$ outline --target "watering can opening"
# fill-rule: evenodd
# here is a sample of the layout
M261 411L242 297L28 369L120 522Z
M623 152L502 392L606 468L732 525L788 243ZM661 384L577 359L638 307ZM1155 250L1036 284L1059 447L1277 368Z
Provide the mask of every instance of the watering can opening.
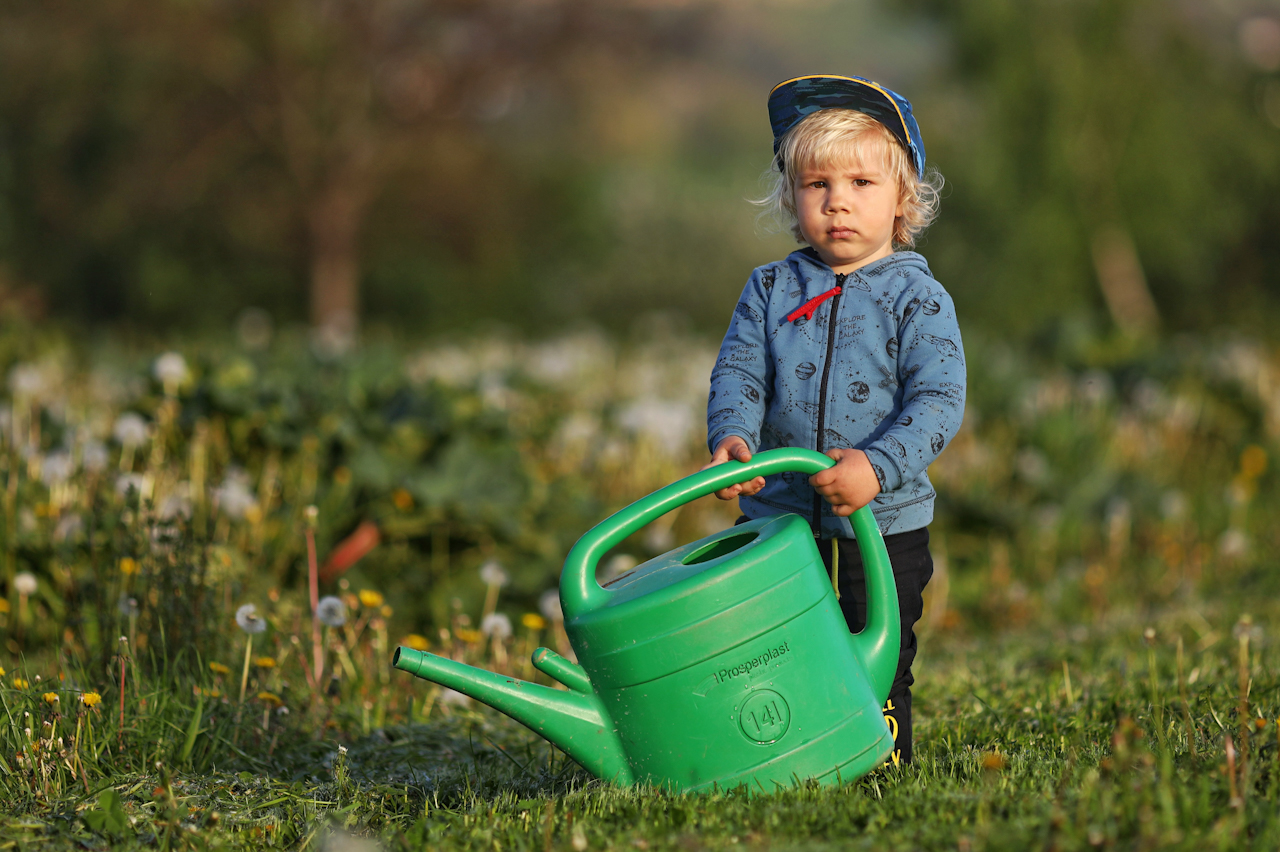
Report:
M756 539L759 534L756 530L719 539L708 544L685 556L681 562L685 565L700 564L729 554L744 547Z

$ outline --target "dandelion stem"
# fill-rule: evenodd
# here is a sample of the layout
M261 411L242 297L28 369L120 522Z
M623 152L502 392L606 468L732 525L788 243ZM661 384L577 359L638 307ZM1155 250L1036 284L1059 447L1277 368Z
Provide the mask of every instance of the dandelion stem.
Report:
M118 750L122 749L122 742L124 727L124 708L126 677L126 666L124 654L118 655L120 670L120 710L118 732Z
M324 657L321 639L321 624L318 617L319 596L318 591L318 571L314 529L308 524L305 531L305 535L307 548L312 629L314 679L317 689L322 677Z
M253 639L251 633L247 633L246 647L240 687L239 703L242 705L244 701L251 660L251 654Z

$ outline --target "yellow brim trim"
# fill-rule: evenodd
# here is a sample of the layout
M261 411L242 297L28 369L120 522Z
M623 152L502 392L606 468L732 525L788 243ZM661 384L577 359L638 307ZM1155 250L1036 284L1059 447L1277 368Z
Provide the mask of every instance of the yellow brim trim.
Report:
M779 88L804 79L834 79L846 81L869 87L882 94L894 108L899 117L903 132L910 142L911 137L910 131L906 124L905 119L896 101L885 89L874 83L841 75L819 74L821 75L805 75L786 80L773 87L770 91L770 97Z

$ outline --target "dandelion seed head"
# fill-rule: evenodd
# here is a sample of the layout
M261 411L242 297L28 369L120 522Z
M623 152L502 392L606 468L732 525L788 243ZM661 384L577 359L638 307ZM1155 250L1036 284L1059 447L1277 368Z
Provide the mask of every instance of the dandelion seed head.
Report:
M21 596L30 597L36 593L38 586L36 577L29 572L23 571L14 576L13 582L15 591Z
M495 586L500 588L508 584L509 580L509 575L497 561L491 560L483 565L479 570L480 576L485 585L490 586Z
M316 609L316 617L324 625L335 628L343 626L347 619L347 607L340 597L333 596L325 596L319 600Z
M563 621L563 612L560 600L558 589L548 589L542 593L539 599L539 608L542 614L548 619L554 622L558 622Z
M95 440L86 443L82 449L82 465L87 472L96 473L105 469L109 460L109 454L105 445Z
M15 397L38 398L42 396L48 388L48 382L44 372L38 365L25 363L21 363L14 366L9 372L8 381L9 388Z
M220 511L234 519L242 519L258 508L258 501L250 488L248 475L240 469L229 469L222 484L213 491Z
M247 633L252 634L260 633L266 630L267 625L264 619L258 614L256 605L249 603L241 606L236 610L235 618L237 625Z
M111 433L117 442L126 447L135 447L144 443L149 435L149 426L142 416L134 412L124 412L116 419Z
M83 517L78 514L68 514L60 518L53 534L54 541L59 543L77 539L84 533L85 525Z
M132 492L141 495L147 492L148 479L145 475L136 473L123 473L118 476L115 481L115 492L122 497L126 497Z
M153 374L167 389L174 388L182 383L187 379L189 372L186 360L179 352L166 352L158 357L153 364Z
M40 479L50 488L63 484L74 474L75 465L71 453L64 451L58 451L49 454L44 458L40 470Z
M125 595L120 598L118 602L118 610L120 614L126 617L133 617L138 615L139 609L139 605L136 598ZM120 639L127 641L124 636Z
M438 700L441 705L449 707L467 707L470 703L470 698L462 693L452 689L444 689Z
M482 619L480 629L483 634L502 640L509 638L512 634L512 625L510 619L504 614L495 612L487 615Z

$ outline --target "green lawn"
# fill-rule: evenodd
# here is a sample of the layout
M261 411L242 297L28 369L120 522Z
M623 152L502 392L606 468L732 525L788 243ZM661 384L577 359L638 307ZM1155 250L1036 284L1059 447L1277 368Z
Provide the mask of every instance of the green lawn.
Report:
M158 358L155 352L43 342L11 330L0 334L10 390L0 407L0 849L210 848L559 849L842 848L893 849L1280 848L1280 690L1275 643L1280 502L1280 355L1263 347L1184 340L1180 348L1136 352L1106 342L1038 361L972 340L967 425L930 471L940 496L932 546L939 570L927 591L915 695L916 764L884 769L845 787L693 796L605 787L520 726L389 667L391 650L406 642L525 678L539 643L565 652L563 626L545 597L573 540L614 510L695 469L706 459L698 424L712 345L685 339L629 347L588 335L526 346L485 339L418 350L386 342L341 362L319 362L300 343L249 354L217 341ZM651 525L601 560L613 572L732 523L734 509L707 497ZM329 612L323 620L308 599L312 574Z
M1207 613L1187 606L1139 617L1124 610L1095 623L1051 629L1026 628L977 638L934 633L923 641L916 689L917 759L911 767L887 768L842 788L803 787L764 795L675 796L650 788L613 789L595 781L549 745L489 709L432 710L428 721L390 725L361 736L355 714L325 731L285 726L273 737L254 722L214 721L194 757L209 767L198 773L174 766L186 741L182 710L139 714L124 735L130 754L153 749L163 762L96 778L88 795L76 773L53 771L48 793L6 755L4 784L10 800L1 835L20 848L310 848L344 841L344 833L375 839L386 849L693 849L737 847L764 849L1276 848L1280 841L1280 800L1276 722L1280 707L1274 652L1256 627L1236 624L1226 607ZM39 696L9 689L3 699L15 726L23 706L36 707ZM109 751L114 748L113 709L99 720ZM150 702L179 704L180 698L156 692ZM418 689L407 677L393 681L393 689ZM1241 701L1242 664L1247 666L1248 697Z

